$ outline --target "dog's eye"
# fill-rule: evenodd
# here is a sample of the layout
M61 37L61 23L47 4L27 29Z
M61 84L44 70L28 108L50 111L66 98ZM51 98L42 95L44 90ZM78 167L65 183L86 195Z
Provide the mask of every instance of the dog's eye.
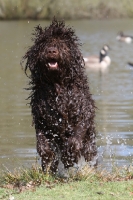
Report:
M65 45L63 49L65 50L63 51L69 51L69 50Z

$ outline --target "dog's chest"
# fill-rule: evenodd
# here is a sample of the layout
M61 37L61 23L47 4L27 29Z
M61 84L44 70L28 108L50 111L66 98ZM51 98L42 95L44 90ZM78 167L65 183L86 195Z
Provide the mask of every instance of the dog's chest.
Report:
M73 116L77 116L80 112L82 107L83 101L83 94L76 88L69 89L66 87L62 87L56 88L56 90L54 93L53 90L49 90L49 93L46 95L45 93L44 103L44 107L43 108L45 113L50 115L53 117L54 115L56 119L57 118L61 116L64 118L69 118Z

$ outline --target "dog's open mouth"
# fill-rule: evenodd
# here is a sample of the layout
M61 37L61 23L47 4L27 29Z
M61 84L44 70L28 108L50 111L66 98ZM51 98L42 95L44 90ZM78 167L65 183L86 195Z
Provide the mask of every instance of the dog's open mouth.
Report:
M48 60L48 65L50 69L57 69L58 67L58 62L55 60L50 60L49 62Z

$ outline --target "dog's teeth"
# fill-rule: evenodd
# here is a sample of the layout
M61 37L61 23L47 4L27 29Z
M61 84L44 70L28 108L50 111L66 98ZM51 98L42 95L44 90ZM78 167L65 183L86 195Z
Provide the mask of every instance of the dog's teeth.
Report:
M57 68L58 64L57 66L57 62L55 63L48 63L49 67L52 68Z

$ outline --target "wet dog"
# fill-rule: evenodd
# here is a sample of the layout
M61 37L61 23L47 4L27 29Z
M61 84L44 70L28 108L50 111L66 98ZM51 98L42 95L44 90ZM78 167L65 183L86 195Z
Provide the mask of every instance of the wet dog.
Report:
M35 126L37 143L37 151L41 158L42 168L45 173L49 169L51 173L56 173L58 169L60 159L66 169L75 165L82 157L87 162L92 161L97 153L96 143L95 140L96 134L94 118L95 118L95 103L89 90L89 85L84 70L84 61L79 48L80 45L79 40L72 28L66 27L64 21L58 21L54 18L50 26L43 28L40 25L35 28L32 39L34 43L28 50L23 58L26 62L24 67L25 73L30 72L29 76L30 80L29 85L30 85L31 95L29 96L31 109L32 110L33 120Z

